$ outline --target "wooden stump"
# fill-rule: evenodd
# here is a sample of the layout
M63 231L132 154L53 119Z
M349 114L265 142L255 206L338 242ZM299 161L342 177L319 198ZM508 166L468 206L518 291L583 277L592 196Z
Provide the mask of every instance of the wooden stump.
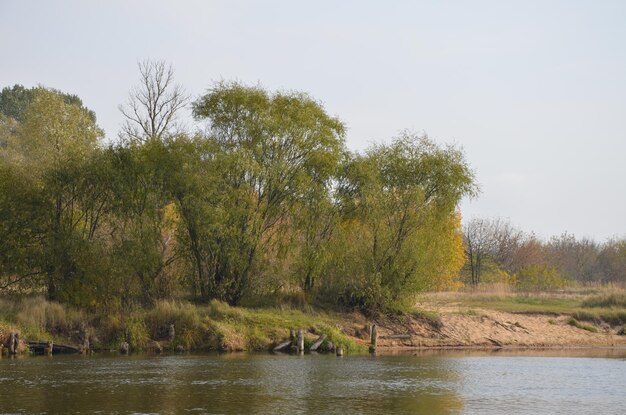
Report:
M344 353L343 348L339 346L338 348L337 346L336 352L336 356L341 357L345 354Z
M374 323L371 328L370 345L369 349L370 353L375 353L377 346L377 338L378 336L377 331L377 327Z

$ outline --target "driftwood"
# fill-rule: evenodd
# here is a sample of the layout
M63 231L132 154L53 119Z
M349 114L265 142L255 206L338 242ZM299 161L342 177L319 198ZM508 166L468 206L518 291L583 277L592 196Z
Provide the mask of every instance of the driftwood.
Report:
M292 342L293 341L289 340L278 344L278 345L271 350L274 352L278 352L290 346L291 346Z
M312 351L316 351L321 345L327 337L327 335L326 334L322 334L311 346L309 350Z
M389 335L384 338L391 339L411 339L412 337L412 335L408 334L397 334L393 335Z
M78 347L70 345L59 344L55 344L51 341L29 341L28 344L29 349L37 353L52 353L56 354L67 353L78 353L82 350Z
M500 348L504 347L504 344L501 342L497 340L492 338L487 337L485 338L491 342L491 343Z

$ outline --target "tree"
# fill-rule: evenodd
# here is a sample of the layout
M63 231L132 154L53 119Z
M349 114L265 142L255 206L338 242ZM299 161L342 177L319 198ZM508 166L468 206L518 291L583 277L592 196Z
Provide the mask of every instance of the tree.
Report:
M598 258L600 254L600 246L595 242L587 238L577 240L574 235L565 233L557 237L552 237L545 247L547 256L552 264L558 269L560 273L574 280L584 282L591 282L599 279Z
M492 265L507 273L513 273L530 264L531 259L527 258L530 247L533 243L533 237L512 226L509 222L498 218L491 219L485 218L473 218L467 222L463 229L466 261L470 274L470 284L475 285L480 283L485 263Z
M84 106L82 100L76 95L64 93L60 91L39 86L32 88L26 88L21 85L17 84L12 87L4 87L0 93L0 112L8 118L12 119L20 123L23 122L27 111L37 95L38 91L47 90L52 92L61 97L66 104L77 106L84 110L94 123L96 119L95 113Z
M57 298L59 284L71 277L76 267L71 251L76 247L76 231L85 228L87 217L79 202L81 182L84 175L84 168L97 148L102 132L95 123L91 112L76 102L67 104L66 95L54 90L36 88L23 94L29 94L29 102L14 133L3 151L3 159L11 171L13 179L26 178L20 182L27 185L27 189L36 189L29 198L38 202L28 206L30 225L23 224L28 230L17 245L31 247L30 251L36 247L39 251L37 265L30 260L31 274L43 273L47 274L47 293L52 300ZM12 203L18 204L24 199L14 194L5 206L11 207Z
M202 296L222 298L235 305L240 301L249 286L250 278L274 237L273 232L288 219L292 208L313 186L324 186L330 180L344 149L344 126L340 121L328 115L319 103L302 93L270 93L258 87L248 87L235 83L220 83L194 103L194 114L197 119L207 121L210 133L207 139L214 141L218 147L216 159L222 173L221 193L217 198L222 205L219 220L209 229L213 246L205 247L205 264L197 269L198 275L203 275Z
M606 242L600 252L598 259L598 267L600 270L603 282L626 283L626 240L617 240L613 239Z
M146 60L138 64L140 75L140 85L131 90L126 106L118 107L126 119L126 121L122 128L122 137L128 140L142 142L153 140L162 140L178 133L178 113L187 105L189 98L180 85L174 83L174 73L173 68L162 61L152 61Z
M347 164L339 183L338 196L345 219L344 232L354 232L355 239L348 236L340 244L350 257L336 260L340 264L351 263L355 265L352 269L342 269L338 273L353 274L356 278L346 280L348 284L343 290L347 298L340 301L369 310L383 309L391 304L410 300L419 291L436 284L436 270L443 270L427 260L428 256L446 252L437 258L456 268L462 266L462 256L456 253L462 248L458 227L457 207L462 197L474 194L476 190L471 172L461 151L451 146L439 147L425 136L404 133L389 145L377 145L368 150L365 155L356 155ZM450 274L455 275L458 270L454 268Z

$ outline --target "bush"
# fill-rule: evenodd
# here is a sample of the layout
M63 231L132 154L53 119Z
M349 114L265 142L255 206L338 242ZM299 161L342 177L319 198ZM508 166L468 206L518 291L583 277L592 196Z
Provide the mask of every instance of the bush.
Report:
M551 267L539 265L533 265L522 269L516 275L516 288L521 291L542 291L558 289L562 289L567 283L566 279L562 277L554 267Z

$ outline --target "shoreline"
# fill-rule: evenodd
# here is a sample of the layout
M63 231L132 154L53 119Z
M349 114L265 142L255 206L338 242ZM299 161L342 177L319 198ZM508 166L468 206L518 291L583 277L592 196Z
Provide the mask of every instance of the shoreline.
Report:
M556 309L548 300L538 304L536 298L516 297L479 302L471 295L458 293L452 298L436 294L425 297L413 311L372 320L357 312L343 313L328 310L271 308L258 309L235 307L216 301L201 305L173 301L157 303L152 309L138 310L125 316L91 317L56 303L50 303L40 298L12 305L13 315L0 320L0 342L6 349L10 333L19 333L19 352L27 353L28 341L37 342L42 353L47 342L53 341L58 346L67 345L78 351L88 344L91 351L118 351L124 347L127 351L160 352L271 352L281 343L289 353L295 346L295 333L302 329L303 349L308 352L312 345L323 337L317 352L329 353L340 347L346 355L367 353L371 340L372 326L376 325L377 339L376 354L386 354L452 350L500 351L505 350L626 349L623 320L610 320L610 324L596 316L622 316L623 309L602 309L602 313L589 311L580 312L576 302ZM55 310L54 321L41 323L42 315L47 318L49 309ZM32 321L39 322L39 326L29 323L28 311L33 314Z

